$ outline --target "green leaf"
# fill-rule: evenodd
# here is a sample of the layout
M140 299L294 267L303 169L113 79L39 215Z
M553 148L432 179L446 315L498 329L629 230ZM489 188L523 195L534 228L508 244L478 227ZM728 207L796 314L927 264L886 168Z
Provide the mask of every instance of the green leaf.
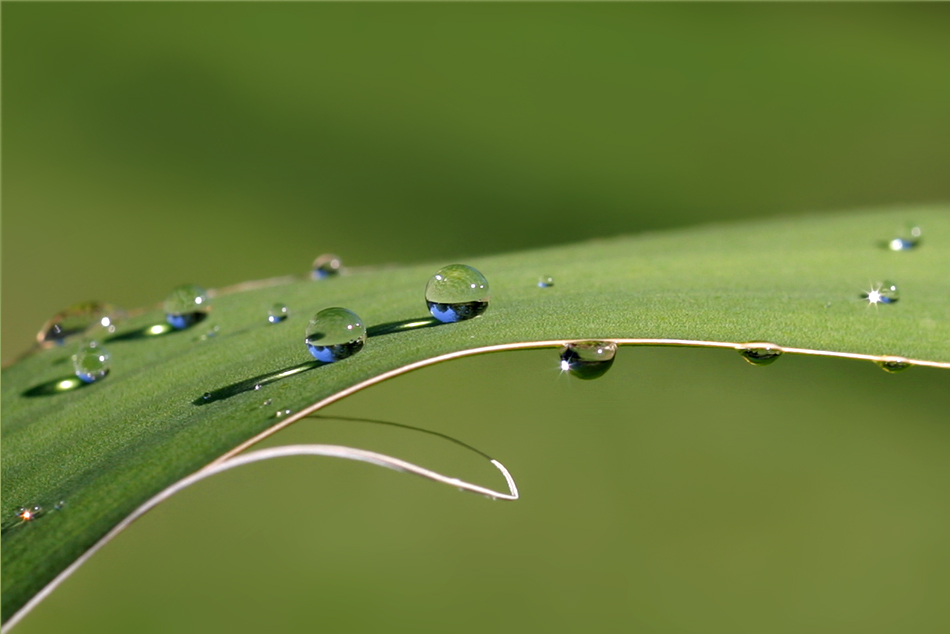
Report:
M452 356L520 347L558 346L568 340L613 339L627 344L714 345L735 348L748 341L770 341L790 352L853 356L868 362L895 355L922 364L950 367L950 220L945 209L931 208L697 228L466 260L487 276L493 293L487 313L470 321L431 327L423 298L424 285L439 263L361 271L323 280L284 278L217 292L209 319L189 329L160 336L130 336L164 320L155 309L120 322L118 332L103 341L113 356L110 376L84 388L58 392L47 387L71 376L70 356L76 344L33 352L2 372L3 620L7 620L120 522L153 496L205 466L321 406L389 376ZM302 341L310 315L328 306L345 306L361 316L373 335L359 354L331 365L314 364ZM884 244L912 220L925 229L918 248L892 252ZM859 295L885 279L897 283L901 296L897 303L871 305ZM16 508L38 504L50 510L61 499L67 505L28 522L16 522ZM267 323L267 310L275 301L288 304L291 316L280 324ZM540 289L538 278L553 275L554 286Z

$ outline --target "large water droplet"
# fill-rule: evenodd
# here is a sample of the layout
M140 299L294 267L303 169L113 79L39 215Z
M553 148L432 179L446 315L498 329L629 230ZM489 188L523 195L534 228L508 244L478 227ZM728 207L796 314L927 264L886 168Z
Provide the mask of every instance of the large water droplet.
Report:
M281 323L289 317L289 310L286 304L278 302L272 305L268 311L268 322L272 324Z
M756 342L746 344L737 350L742 357L751 364L761 366L771 364L783 354L782 348L776 344L764 342Z
M893 282L883 281L872 285L871 290L862 293L861 297L869 302L869 304L891 304L896 303L899 299L899 291L897 286Z
M551 276L541 276L538 281L537 286L541 288L549 288L554 286L554 278Z
M56 343L61 344L66 338L98 328L103 328L108 332L115 332L115 322L121 315L123 311L112 305L99 302L83 302L69 307L58 313L44 323L37 335L37 341L42 344Z
M568 371L577 378L587 380L598 378L606 373L613 364L617 348L616 344L609 342L602 342L592 341L567 344L561 351L560 364L562 371Z
M323 279L337 275L342 271L342 262L340 258L333 254L323 254L315 259L313 263L311 275L313 279Z
M187 328L201 321L207 316L207 312L210 308L210 302L207 292L202 288L196 285L183 285L173 290L166 299L164 303L164 311L166 315L166 321L173 327L179 330Z
M109 373L111 358L110 354L98 342L89 342L81 347L77 353L72 358L74 370L77 377L86 383L92 383L102 379Z
M895 356L888 356L881 358L875 362L880 368L890 373L896 373L908 369L912 364L906 358Z
M888 241L886 246L893 251L906 251L916 248L920 243L922 232L920 227L910 222L900 234L900 235Z
M354 355L362 349L366 340L366 328L358 315L344 308L335 307L321 310L310 321L305 333L305 342L311 354L319 361L328 363L338 361Z
M452 264L442 268L430 279L426 287L425 296L430 313L441 322L450 323L474 318L484 313L488 306L490 295L488 281L480 272L470 266L459 264Z

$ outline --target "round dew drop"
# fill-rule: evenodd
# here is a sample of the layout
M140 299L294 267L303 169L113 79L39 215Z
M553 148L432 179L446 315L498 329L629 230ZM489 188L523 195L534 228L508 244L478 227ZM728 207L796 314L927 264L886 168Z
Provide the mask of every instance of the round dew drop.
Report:
M444 323L451 323L474 318L484 313L487 309L490 297L488 280L478 271L470 266L459 264L453 264L444 267L435 273L426 286L425 297L428 308L433 317Z
M362 349L366 340L366 329L360 317L351 311L344 308L335 307L321 310L310 320L305 333L305 342L312 356L319 361L327 363L336 362L354 355Z
M779 358L783 353L782 348L772 343L750 343L737 350L742 357L751 364L760 366L769 365Z
M122 314L122 310L110 304L91 301L73 305L61 311L44 323L36 337L39 344L62 344L69 337L100 328L104 329L110 333L115 331L115 321Z
M861 298L866 300L871 304L892 304L898 302L900 298L899 289L895 283L888 281L884 281L873 284L870 291L861 292Z
M79 349L72 359L75 375L85 383L93 383L106 377L110 370L111 356L102 346L95 342L90 342Z
M269 323L274 324L280 323L286 320L289 316L289 310L286 304L278 302L271 306L271 307L268 311L268 316L267 318Z
M342 262L340 258L333 254L324 254L317 257L313 262L311 274L312 279L323 279L339 275L342 269Z
M895 356L889 356L881 358L875 362L880 368L889 373L893 373L900 372L907 369L912 365L906 358Z
M194 325L205 319L210 308L210 300L206 290L196 285L182 285L173 290L166 299L163 306L167 321L174 329L181 330Z
M609 342L600 342L593 341L567 344L561 351L560 358L560 365L561 369L580 379L589 380L601 377L610 369L613 364L617 348L616 344Z
M554 278L551 276L543 276L539 278L537 285L540 288L549 288L554 286Z

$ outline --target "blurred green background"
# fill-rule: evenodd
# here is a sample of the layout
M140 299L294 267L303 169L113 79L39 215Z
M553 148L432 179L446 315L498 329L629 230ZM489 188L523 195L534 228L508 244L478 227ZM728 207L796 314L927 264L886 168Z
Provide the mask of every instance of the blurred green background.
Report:
M307 270L316 254L333 250L351 265L458 260L467 256L705 222L950 199L950 7L942 5L354 4L2 4L2 357L21 353L46 317L74 302L95 298L131 307L157 303L173 285L192 281L211 287ZM366 391L330 408L340 414L375 417L450 433L496 456L514 472L525 498L509 505L364 465L307 459L250 466L200 484L154 511L114 541L18 627L24 632L160 632L281 630L505 631L784 632L946 632L950 627L949 462L950 376L922 368L892 377L867 364L821 359L784 359L767 369L749 367L727 350L623 350L609 375L589 384L558 377L554 352L511 353L435 366ZM379 450L501 487L497 472L448 444L369 424L308 420L270 442L339 442Z

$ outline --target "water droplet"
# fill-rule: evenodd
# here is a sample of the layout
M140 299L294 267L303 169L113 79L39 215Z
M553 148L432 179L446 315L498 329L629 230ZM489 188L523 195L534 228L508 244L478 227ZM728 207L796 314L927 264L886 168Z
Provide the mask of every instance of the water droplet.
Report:
M273 403L273 399L267 399L263 402L262 406L268 406L272 404Z
M42 514L43 510L41 506L37 505L30 507L20 507L17 511L17 516L21 521L26 522L32 521Z
M213 395L212 394L211 392L206 392L202 395L202 399L206 401L211 399Z
M289 409L282 409L284 410L279 410L275 413L275 417L280 418L291 414L291 410Z
M538 281L537 286L541 288L549 288L554 286L554 278L551 276L541 276Z
M202 288L196 285L184 285L178 287L171 292L164 302L164 311L166 315L166 321L174 328L180 330L187 328L201 321L207 316L207 312L210 308L210 301L207 292Z
M342 360L355 354L363 348L366 340L366 329L358 315L344 308L335 307L321 310L310 321L305 333L305 342L312 356L322 362L328 363Z
M59 500L54 506L54 510L58 510L56 511L62 510L65 508L66 504L65 500Z
M342 262L340 258L333 254L323 254L316 258L313 263L311 276L314 280L323 279L339 275L342 269Z
M106 349L96 342L89 342L81 347L77 353L72 357L73 365L76 376L85 383L92 383L102 379L109 373L111 356Z
M577 378L587 380L598 378L606 373L613 364L617 348L616 343L591 341L567 344L562 350L560 365L562 371L567 371Z
M37 341L41 344L62 344L66 338L98 328L102 328L111 333L115 331L115 321L124 313L114 305L97 302L83 302L69 307L55 315L44 324L37 335Z
M286 304L278 302L272 305L268 311L268 316L267 318L269 323L274 324L280 323L286 320L289 316L289 310Z
M453 264L442 268L430 279L426 287L425 296L430 313L441 322L451 323L474 318L484 313L488 306L490 295L488 281L480 272L470 266L459 264Z
M754 365L762 366L770 364L779 358L783 353L782 348L776 344L764 342L747 343L743 347L736 349L745 360Z
M920 227L910 222L900 234L887 242L887 247L893 251L906 251L916 248L920 243L922 232Z
M912 364L906 358L895 356L885 356L875 362L880 368L889 373L896 373L908 369Z
M257 383L259 384L255 384L253 389L256 391L260 390L263 386L261 383Z
M899 299L899 294L898 287L893 282L883 281L872 285L871 290L862 293L861 298L866 300L871 304L891 304L896 303Z

